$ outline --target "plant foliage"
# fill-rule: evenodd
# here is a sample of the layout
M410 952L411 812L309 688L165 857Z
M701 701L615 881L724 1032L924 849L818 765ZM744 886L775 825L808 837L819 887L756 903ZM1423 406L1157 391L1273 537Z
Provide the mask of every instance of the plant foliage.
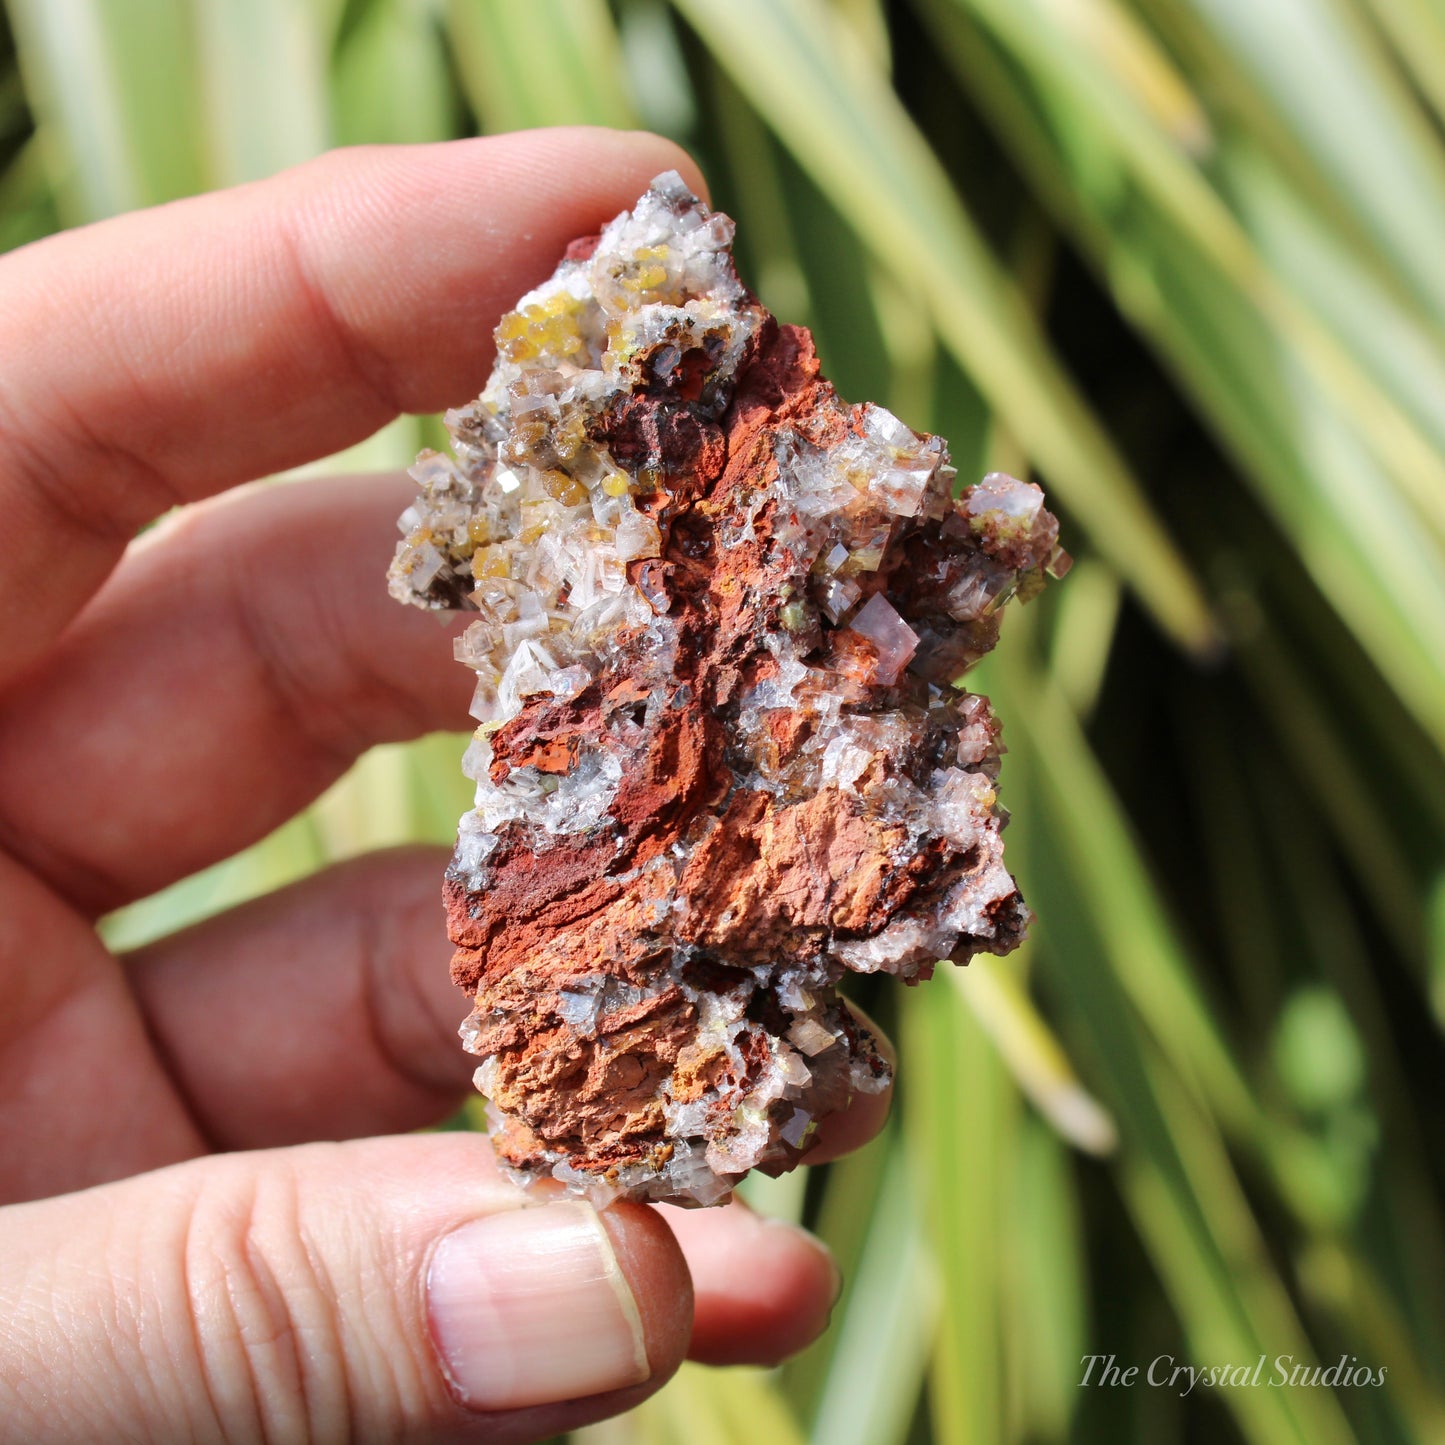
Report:
M641 1411L588 1433L595 1442L945 1442L1233 1438L1263 1445L1435 1440L1445 1435L1445 1178L1440 1093L1445 970L1445 22L1426 0L399 0L6 0L0 39L0 248L121 210L266 174L337 143L419 140L561 122L652 126L692 147L738 227L745 274L781 317L810 324L839 389L948 437L961 471L1036 469L1062 516L1076 571L1014 619L980 680L1006 723L1010 858L1040 919L1023 954L866 996L902 1042L900 1102L890 1129L859 1157L751 1190L758 1206L808 1221L834 1246L850 1280L826 1338L780 1372L686 1370ZM105 922L123 947L366 847L449 834L464 803L455 737L376 750L310 811L255 848ZM1215 1365L1276 1357L1388 1367L1385 1388L1080 1389L1090 1353ZM430 418L403 418L333 465L403 465L436 430Z

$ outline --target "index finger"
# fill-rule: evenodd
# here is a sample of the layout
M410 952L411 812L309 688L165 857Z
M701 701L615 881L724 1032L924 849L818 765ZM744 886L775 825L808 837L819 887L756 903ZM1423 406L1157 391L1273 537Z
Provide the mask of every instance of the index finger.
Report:
M427 412L468 399L480 389L493 356L492 327L514 298L550 273L567 241L597 228L634 201L657 172L676 167L699 189L702 181L685 152L653 135L573 128L432 145L341 150L265 181L110 220L37 243L0 260L0 516L6 517L5 566L0 576L0 685L35 658L109 571L138 527L173 506L360 441L401 411Z

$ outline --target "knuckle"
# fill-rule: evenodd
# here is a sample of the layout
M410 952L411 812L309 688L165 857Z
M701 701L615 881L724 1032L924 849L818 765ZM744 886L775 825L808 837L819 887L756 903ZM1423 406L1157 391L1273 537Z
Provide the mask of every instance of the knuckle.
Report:
M185 1246L185 1283L195 1332L198 1372L214 1413L230 1437L267 1440L343 1440L351 1438L349 1400L344 1372L345 1340L336 1295L298 1228L299 1195L292 1171L283 1167L253 1172L237 1190L229 1179L200 1193L190 1219Z
M425 983L425 972L413 955L413 940L425 937L435 906L430 879L435 870L429 852L420 855L426 862L427 891L411 898L386 885L400 863L408 861L406 851L394 850L367 860L348 881L355 886L356 953L359 961L365 1025L379 1056L405 1087L453 1109L470 1072L465 1055L455 1057L456 1022L440 1014ZM374 886L366 886L371 872L378 874Z
M242 1186L224 1182L198 1199L187 1241L187 1280L199 1354L199 1375L227 1439L313 1442L394 1439L429 1414L433 1403L384 1261L385 1247L365 1220L310 1198L297 1159L314 1158L332 1145L263 1156L265 1167L238 1157Z

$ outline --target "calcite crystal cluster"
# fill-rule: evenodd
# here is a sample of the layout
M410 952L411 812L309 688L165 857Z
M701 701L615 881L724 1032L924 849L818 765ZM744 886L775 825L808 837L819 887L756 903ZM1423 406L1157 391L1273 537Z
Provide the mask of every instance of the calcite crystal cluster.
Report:
M445 881L455 980L475 1001L461 1035L476 1055L500 1159L525 1178L551 1177L593 1198L717 1203L750 1168L787 1169L808 1149L821 1119L888 1081L888 1066L835 987L847 971L927 978L937 960L1014 948L1029 916L1002 859L998 728L985 698L962 690L960 675L995 644L1003 602L1035 591L1066 562L1039 488L996 473L958 495L943 441L915 433L879 405L846 406L820 374L809 333L777 322L736 278L730 219L711 212L670 172L597 237L574 243L552 277L500 321L495 371L479 399L447 416L453 455L422 454L389 585L400 601L476 613L455 650L477 677L473 714L480 723L463 765L478 786Z

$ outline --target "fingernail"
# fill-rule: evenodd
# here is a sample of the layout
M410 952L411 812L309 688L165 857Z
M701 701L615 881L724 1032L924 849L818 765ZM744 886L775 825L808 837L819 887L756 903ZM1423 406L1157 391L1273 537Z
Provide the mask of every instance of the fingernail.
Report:
M638 1306L597 1212L584 1203L567 1201L509 1211L472 1221L441 1239L428 1275L428 1304L433 1338L455 1391L467 1405L479 1410L501 1410L564 1401L641 1383L651 1376Z

